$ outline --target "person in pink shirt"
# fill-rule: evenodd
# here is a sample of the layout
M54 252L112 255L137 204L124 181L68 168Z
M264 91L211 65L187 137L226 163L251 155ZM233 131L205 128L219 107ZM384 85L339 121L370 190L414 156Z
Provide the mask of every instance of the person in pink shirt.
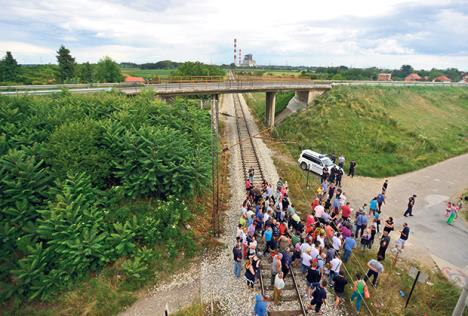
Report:
M350 237L352 236L352 232L349 228L344 225L341 225L340 231L344 239L345 238Z

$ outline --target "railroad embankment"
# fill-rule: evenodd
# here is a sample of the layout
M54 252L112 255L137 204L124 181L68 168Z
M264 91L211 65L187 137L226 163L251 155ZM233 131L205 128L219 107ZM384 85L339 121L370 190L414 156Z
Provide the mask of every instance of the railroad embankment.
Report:
M468 88L433 87L335 87L315 100L307 109L289 117L276 127L273 137L289 142L287 148L295 158L304 147L324 153L344 154L348 162L354 159L357 163L356 174L374 177L382 177L400 174L422 168L448 158L468 152L468 124L466 124L468 115ZM254 93L249 103L258 118L262 118L262 108L265 104L259 101L264 95Z

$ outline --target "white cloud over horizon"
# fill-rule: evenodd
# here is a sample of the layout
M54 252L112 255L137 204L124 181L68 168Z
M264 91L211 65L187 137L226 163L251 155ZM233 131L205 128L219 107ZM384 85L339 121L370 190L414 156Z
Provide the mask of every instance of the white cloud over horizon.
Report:
M107 55L120 62L127 61L141 63L169 59L177 61L197 60L209 63L232 63L232 41L235 36L243 53L252 53L259 64L280 64L316 66L344 65L358 67L374 66L396 68L407 62L417 68L439 68L456 67L468 71L468 0L360 0L356 1L332 0L321 2L298 0L289 2L258 0L254 1L194 0L189 2L180 0L137 0L128 3L122 0L83 0L79 2L64 0L48 0L24 1L0 0L0 55L9 49L20 63L55 63L55 52L62 43L68 47L79 62L89 61L94 62Z

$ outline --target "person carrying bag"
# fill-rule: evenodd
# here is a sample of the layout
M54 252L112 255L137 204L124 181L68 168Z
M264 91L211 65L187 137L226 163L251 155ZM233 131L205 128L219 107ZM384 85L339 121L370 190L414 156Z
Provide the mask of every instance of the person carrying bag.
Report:
M370 294L366 283L362 278L362 277L359 272L355 275L354 288L353 286L354 291L351 297L351 301L354 301L355 297L356 299L356 311L358 315L360 312L361 305L363 298L367 299L370 298Z

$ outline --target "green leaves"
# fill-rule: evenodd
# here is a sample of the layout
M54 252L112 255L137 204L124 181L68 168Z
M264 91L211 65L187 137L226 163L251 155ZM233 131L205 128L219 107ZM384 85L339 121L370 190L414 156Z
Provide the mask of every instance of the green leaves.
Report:
M101 94L93 96L77 96L65 93L49 97L0 98L0 303L14 296L24 299L50 300L57 293L87 276L90 271L99 271L105 265L122 257L129 258L123 268L128 280L137 284L149 278L156 247L163 250L158 253L173 258L182 253L191 253L194 248L192 235L182 227L191 216L184 202L172 196L186 198L204 190L210 179L210 146L211 137L208 114L186 100L177 100L172 104L157 103L149 92L132 99L113 94Z

